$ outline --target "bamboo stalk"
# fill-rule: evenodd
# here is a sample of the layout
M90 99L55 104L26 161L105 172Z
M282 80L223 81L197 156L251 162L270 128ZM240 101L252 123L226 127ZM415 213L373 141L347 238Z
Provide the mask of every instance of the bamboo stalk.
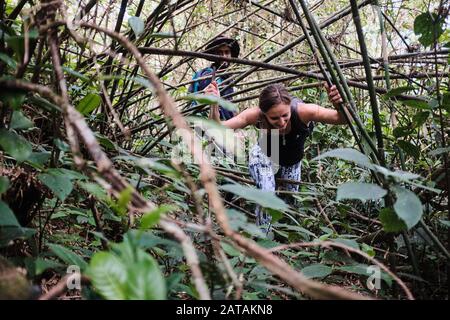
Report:
M372 72L369 58L364 36L362 29L359 12L357 5L356 0L350 0L352 11L353 19L357 33L365 71L366 75L366 80L369 90L370 101L377 140L378 152L378 158L381 164L381 165L385 166L384 148L382 129L379 113L378 103L374 87L375 87L372 76Z

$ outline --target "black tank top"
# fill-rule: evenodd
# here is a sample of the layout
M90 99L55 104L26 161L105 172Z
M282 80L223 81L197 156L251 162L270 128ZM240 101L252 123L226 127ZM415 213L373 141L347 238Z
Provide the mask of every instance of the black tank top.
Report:
M291 125L291 129L288 134L280 135L273 135L270 128L265 130L261 130L259 141L259 144L263 152L274 162L284 166L290 166L300 162L304 155L304 144L306 139L312 131L314 123L310 122L309 127L301 121L298 115L297 108L297 104L303 102L299 99L293 98L291 102L291 115L290 119ZM265 122L268 126L269 124L267 120L260 121L259 129L266 129L261 124L261 122ZM276 146L272 147L272 143L278 143L279 152L276 152ZM261 113L261 117L265 117L265 115ZM274 149L273 155L272 153L272 149Z

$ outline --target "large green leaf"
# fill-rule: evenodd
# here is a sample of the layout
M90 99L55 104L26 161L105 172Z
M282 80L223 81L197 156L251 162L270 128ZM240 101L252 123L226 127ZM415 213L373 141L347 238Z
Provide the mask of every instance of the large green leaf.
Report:
M313 160L319 160L328 157L332 157L339 158L345 160L354 162L359 165L366 168L371 169L373 166L371 160L365 155L358 151L354 149L348 148L341 148L337 149L333 149L335 150L328 151L319 156L314 158Z
M407 92L415 89L414 87L410 86L405 86L401 87L398 87L390 90L385 94L383 96L384 99L388 99L392 97L397 96L405 92Z
M384 231L389 232L399 232L407 229L407 228L404 222L398 217L393 209L389 208L384 208L380 211L379 218L383 226Z
M137 248L133 241L129 237L125 237L124 242L113 246L113 251L96 253L92 258L87 273L90 277L94 286L104 298L114 300L123 300L128 299L137 300L166 299L166 284L162 274L156 261L147 253L141 249Z
M140 18L135 16L133 16L128 19L128 22L130 26L135 34L136 37L139 37L142 33L144 31L145 27L144 21Z
M73 184L70 178L66 175L59 173L56 171L50 171L49 169L48 173L42 173L38 175L38 179L43 183L62 201L64 201L68 195L72 192Z
M7 90L9 91L4 91L0 92L0 101L2 101L7 105L9 105L12 109L17 110L19 110L26 98L26 94L24 91L18 90Z
M24 116L22 112L18 111L14 111L12 115L10 128L15 129L27 129L33 127L33 122L25 116Z
M342 238L337 238L332 240L335 242L340 243L347 246L358 250L360 249L359 245L355 240Z
M248 233L253 236L259 237L260 238L264 238L265 236L261 229L253 223L249 223L248 224L246 215L236 210L232 209L228 209L227 208L226 213L228 217L230 226L233 230L237 231L242 230Z
M53 251L54 254L68 265L77 265L82 270L86 269L87 265L87 264L83 259L83 258L67 248L57 244L48 244L49 248Z
M3 129L0 129L0 146L3 150L14 158L19 162L25 161L31 154L32 148L29 142L14 132Z
M30 156L28 157L27 162L40 166L42 166L50 159L51 155L51 153L46 151L42 152L32 152Z
M0 60L6 63L10 68L15 69L17 65L17 62L9 56L8 55L4 53L0 53Z
M417 159L420 157L420 148L417 146L407 141L403 140L400 140L396 142L402 150L409 155Z
M7 204L0 200L0 227L3 226L11 226L20 227L20 225L16 218L16 217L12 211Z
M302 269L301 271L306 278L323 278L331 274L332 272L332 268L328 266L321 264L312 264Z
M288 207L286 203L272 192L260 190L253 187L247 187L237 184L226 184L228 185L221 186L220 189L226 191L233 193L243 198L253 202L262 206L263 207L275 209L280 210L286 210Z
M127 269L124 261L123 261L117 256L109 252L97 252L92 258L90 262L88 275L90 275L92 282L94 286L104 298L111 300L123 300L127 298L126 288L127 284Z
M162 274L156 261L147 253L139 249L136 253L137 259L136 263L128 267L128 280L127 278L128 294L127 299L134 300L161 300L166 298L166 284Z
M402 100L401 103L414 108L425 110L430 110L431 108L428 103L427 101L417 100Z
M90 113L98 107L100 106L101 102L101 97L97 94L93 93L89 93L79 102L77 106L77 110L82 114L85 115Z
M419 41L422 45L426 47L432 45L436 41L437 41L440 36L444 31L443 27L443 23L444 23L443 19L438 17L435 13L425 12L416 17L414 24L414 33L420 36Z
M423 212L422 204L420 200L416 195L416 194L402 187L396 186L394 189L397 199L394 205L395 212L396 212L398 217L402 219L405 223L408 229L410 229L416 225L420 220L422 216Z
M38 38L39 35L38 30L33 28L33 29L28 30L26 34L16 35L10 36L5 34L5 38L7 45L8 43L8 47L13 49L17 56L17 61L22 61L24 56L26 39L31 42Z
M379 199L383 197L387 194L386 190L375 184L369 183L358 183L351 182L342 184L338 187L336 200L338 201L342 199L358 199L363 201L370 200L375 200Z
M24 240L29 238L35 234L36 230L35 229L19 227L17 226L5 226L1 227L0 225L0 247L7 247L11 242L11 240L19 239L23 239Z
M6 192L9 187L9 179L6 177L0 176L0 195L5 192Z
M146 213L141 219L141 223L140 228L145 229L151 228L152 227L158 223L161 217L161 215L163 215L169 212L176 211L177 207L173 205L169 205L163 204L150 212Z

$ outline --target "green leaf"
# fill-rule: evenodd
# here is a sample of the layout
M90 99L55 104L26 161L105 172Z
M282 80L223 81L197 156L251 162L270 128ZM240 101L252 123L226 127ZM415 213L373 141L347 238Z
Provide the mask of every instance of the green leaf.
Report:
M226 213L228 217L230 226L233 230L238 231L242 230L248 233L253 236L255 236L259 238L264 238L265 236L261 229L253 223L251 222L247 222L247 218L246 215L241 212L234 209L228 209L227 208ZM272 218L273 220L273 215Z
M437 14L428 12L425 12L416 17L414 24L414 33L420 36L419 41L423 46L427 47L431 45L436 41L437 41L444 31L443 27L443 23L444 23L443 19L437 19L439 18Z
M128 22L134 33L137 39L140 35L141 35L145 28L145 26L144 22L141 18L134 16L133 16L128 19Z
M10 128L15 129L27 129L33 127L33 122L25 116L19 111L14 111L12 115Z
M442 154L449 153L450 151L450 147L445 147L447 148L438 148L429 152L429 155L432 156L437 156Z
M338 239L333 239L334 242L340 243L352 248L359 250L360 249L359 245L356 241L351 239L337 238Z
M81 114L86 115L90 113L101 105L101 98L98 94L90 93L89 92L78 104L77 109Z
M396 233L407 229L407 228L404 222L396 215L394 210L390 208L384 208L380 211L379 218L383 226L384 231L388 232L392 232Z
M189 94L180 98L190 101L196 101L200 104L213 105L219 105L226 109L227 110L235 112L238 110L236 106L236 105L229 101L219 97L213 95L205 94Z
M47 172L49 173L42 173L38 175L38 179L45 185L62 201L64 201L68 195L72 192L73 186L71 179L65 175L52 171Z
M38 38L39 35L37 29L30 29L27 34L28 35L23 34L18 36L5 36L6 43L8 44L8 47L13 49L17 56L18 61L22 61L23 59L24 54L25 50L25 41L26 35L30 41Z
M443 94L442 101L442 105L447 112L450 113L450 92L447 92ZM450 61L450 58L449 59Z
M264 207L270 208L278 210L286 210L288 207L286 203L272 192L260 190L253 187L247 187L237 184L226 184L228 185L221 186L220 189L226 191L233 193L241 197L260 205Z
M60 150L64 152L69 152L70 150L70 146L64 141L58 138L55 138L53 141L54 145Z
M148 38L162 39L171 38L175 38L178 36L172 32L159 32L157 33L153 33L148 36Z
M28 157L27 162L35 164L42 166L50 159L51 155L51 153L46 151L44 152L32 152L30 156Z
M373 166L371 160L366 156L360 152L354 149L348 148L338 148L340 149L336 149L329 151L328 151L319 156L314 158L313 160L319 160L328 157L332 157L339 158L345 160L354 162L359 165L366 168L371 169Z
M104 298L111 300L123 300L127 298L126 288L127 286L127 269L124 261L123 261L117 256L108 252L97 252L92 258L90 262L88 275L89 274L93 285Z
M448 220L439 220L439 222L443 225L448 228L450 228L450 221Z
M0 92L0 100L4 102L5 104L9 106L14 110L19 110L26 98L26 92L21 90L15 89L14 89L6 91Z
M68 67L64 66L62 67L63 71L64 71L69 74L84 81L89 81L89 78L79 72L72 69Z
M415 89L414 87L410 86L405 86L396 88L390 90L385 94L383 96L384 99L388 99L392 97L397 96L405 92L407 92Z
M375 184L369 183L355 183L351 182L349 183L344 183L338 187L336 200L338 201L342 199L358 199L362 201L371 200L375 200L379 199L383 197L387 194L387 191Z
M389 177L393 177L401 181L404 181L408 182L410 180L412 180L420 178L420 175L413 173L402 171L401 170L391 171L382 166L374 165L374 169L378 172L383 174L384 176Z
M362 243L361 246L361 250L371 257L375 257L376 254L374 248L364 243Z
M0 200L0 226L11 226L20 227L20 225L16 217L12 211L7 204Z
M128 207L128 204L131 200L134 189L130 186L127 187L127 188L122 191L119 195L115 209L116 209L119 215L125 215L128 210L127 205Z
M87 264L83 259L83 258L67 248L57 244L50 244L52 243L48 244L48 245L51 251L59 258L68 265L74 265L78 266L81 270L85 270L87 266Z
M3 150L14 158L19 162L25 161L31 154L32 148L29 142L22 137L12 131L8 131L4 129L0 129L0 146Z
M138 249L136 254L137 256L137 263L129 267L127 283L128 289L128 294L127 299L132 300L161 300L166 299L166 283L157 263L151 256L142 250Z
M95 132L94 134L99 143L104 147L109 150L117 150L117 147L110 139L99 133Z
M142 217L140 223L141 221L140 228L143 229L147 229L152 227L158 223L161 217L161 215L177 210L177 207L173 205L169 205L163 204L157 208L152 211L147 213Z
M241 252L231 245L227 243L223 242L221 242L221 246L225 253L226 253L230 256L235 257L239 257L241 254Z
M420 148L417 146L407 141L403 140L398 140L400 141L397 141L398 146L406 153L411 156L417 159L420 157Z
M306 278L323 278L331 274L332 272L332 268L328 266L320 264L312 264L302 269L301 271Z
M106 192L99 184L88 182L77 181L77 184L89 194L93 195L94 196L99 200L105 201L107 198L107 194Z
M16 61L6 54L4 53L0 53L0 60L1 60L7 64L9 68L16 69L17 65Z
M415 129L409 126L399 126L394 129L393 132L394 137L398 138L407 136L411 134L414 130Z
M413 116L413 121L415 129L416 128L421 127L426 121L429 117L431 113L428 111L421 111L423 112L419 112Z
M402 219L405 223L408 229L410 229L416 225L420 220L422 216L423 212L422 204L419 198L412 192L402 187L395 186L394 189L397 199L394 205L395 212L396 212L398 217Z
M162 274L157 263L151 256L141 249L135 247L135 243L129 238L125 237L124 242L114 245L112 251L96 253L92 258L87 273L90 277L94 286L101 295L107 299L116 300L139 300L162 299L166 299L166 284Z
M1 226L0 237L0 247L6 247L10 244L12 240L18 239L22 239L24 240L29 238L35 234L36 234L36 230L35 229L25 228L14 226L3 226L2 228Z
M37 258L34 263L35 263L35 276L37 276L41 274L48 269L54 269L61 268L64 266L59 263L55 261L41 258Z
M0 195L5 192L6 192L9 187L9 179L6 177L0 176Z
M401 103L407 106L419 109L426 110L431 110L431 108L429 105L427 101L417 100L402 100Z

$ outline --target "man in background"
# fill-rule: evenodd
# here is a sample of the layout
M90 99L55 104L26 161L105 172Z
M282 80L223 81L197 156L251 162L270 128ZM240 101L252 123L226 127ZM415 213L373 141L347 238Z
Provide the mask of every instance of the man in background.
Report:
M194 73L193 80L197 80L191 84L188 90L191 93L202 91L214 80L219 87L230 75L220 75L219 73L223 73L228 67L230 63L226 61L217 60L211 65ZM217 55L228 58L232 57L235 58L239 57L240 47L237 40L223 36L218 36L209 42L206 47L205 53ZM233 112L219 106L220 120L227 120L235 116ZM221 96L226 96L234 92L234 88L231 87L221 93ZM217 73L219 75L212 79L212 76ZM225 99L229 100L232 98L226 98Z

